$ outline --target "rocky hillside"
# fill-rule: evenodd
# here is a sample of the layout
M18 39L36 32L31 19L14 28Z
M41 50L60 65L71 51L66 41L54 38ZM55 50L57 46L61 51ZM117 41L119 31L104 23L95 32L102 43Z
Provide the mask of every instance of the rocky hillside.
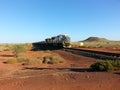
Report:
M86 42L103 42L110 41L104 38L94 37L90 37L85 40L83 41Z

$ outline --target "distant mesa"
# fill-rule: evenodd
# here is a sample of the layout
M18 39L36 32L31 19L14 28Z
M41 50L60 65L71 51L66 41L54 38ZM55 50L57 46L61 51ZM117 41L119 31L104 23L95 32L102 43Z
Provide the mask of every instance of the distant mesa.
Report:
M85 40L83 41L86 42L103 42L110 41L108 39L96 37L90 37Z

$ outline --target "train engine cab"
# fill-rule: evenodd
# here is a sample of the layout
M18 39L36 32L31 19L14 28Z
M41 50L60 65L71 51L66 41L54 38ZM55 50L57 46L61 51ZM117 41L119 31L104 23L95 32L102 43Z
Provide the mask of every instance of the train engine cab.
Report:
M67 35L60 35L60 39L59 37L61 43L63 47L70 47L71 45L71 41L69 36Z
M70 47L71 43L70 37L68 35L64 34L63 35L59 35L53 38L52 36L53 40L52 38L53 46L66 47Z

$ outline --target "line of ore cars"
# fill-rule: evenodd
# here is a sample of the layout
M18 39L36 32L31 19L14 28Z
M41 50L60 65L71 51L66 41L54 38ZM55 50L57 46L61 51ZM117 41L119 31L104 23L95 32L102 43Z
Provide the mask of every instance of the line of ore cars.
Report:
M33 50L46 49L51 49L64 48L72 46L71 45L71 41L69 35L65 34L63 34L49 38L45 39L45 41L38 42L32 43L33 47Z

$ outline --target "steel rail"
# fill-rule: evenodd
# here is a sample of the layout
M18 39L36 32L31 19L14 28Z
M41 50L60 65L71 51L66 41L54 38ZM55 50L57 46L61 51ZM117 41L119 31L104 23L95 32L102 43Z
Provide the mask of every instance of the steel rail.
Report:
M79 49L71 48L64 48L65 51L71 52L75 54L81 55L94 58L98 59L111 60L120 60L120 54L119 53L107 52L100 51L90 50L85 49L87 50L83 49Z

